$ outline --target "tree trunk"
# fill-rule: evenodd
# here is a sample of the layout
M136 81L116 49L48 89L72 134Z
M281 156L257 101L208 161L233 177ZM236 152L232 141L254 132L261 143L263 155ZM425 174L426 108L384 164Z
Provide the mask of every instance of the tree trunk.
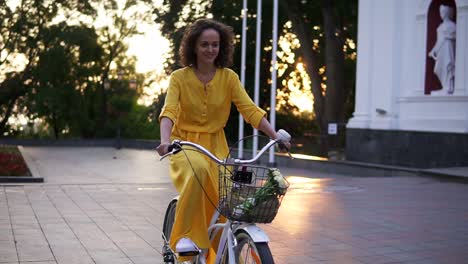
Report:
M18 99L19 98L27 93L27 88L23 84L23 80L29 76L25 73L11 77L3 81L0 85L0 91L2 92L0 95L0 105L6 105L6 110L3 114L2 120L0 122L0 135L3 135L4 132L8 132L6 130L7 123L13 111L13 109Z
M314 107L313 107L315 115L320 131L321 138L320 139L320 154L325 155L327 151L326 141L327 125L326 119L324 117L325 106L324 103L324 97L322 93L321 81L319 71L320 66L318 62L317 55L313 48L313 44L311 39L312 33L309 28L309 25L302 19L299 1L288 1L286 4L285 1L281 1L283 9L286 9L288 16L292 23L292 29L297 36L301 44L301 50L303 54L305 63L305 68L308 75L311 80L312 86L311 84L312 93L314 97Z
M0 123L0 130L1 134L0 135L3 135L4 132L6 132L6 125L8 120L11 115L13 108L17 99L18 98L13 98L15 99L10 100L9 104L8 104L6 112L5 111L4 116Z
M58 119L56 115L55 110L52 114L52 118L53 126L54 135L55 139L59 139L59 130Z
M329 150L338 148L338 137L341 133L341 123L343 122L341 113L343 112L344 98L344 60L343 43L341 39L340 32L336 19L335 5L333 0L322 0L322 11L324 28L325 44L325 53L326 75L327 79L326 84L327 85L325 102L326 106L325 111L325 119L328 125L330 123L335 123L338 127L338 134L329 136Z

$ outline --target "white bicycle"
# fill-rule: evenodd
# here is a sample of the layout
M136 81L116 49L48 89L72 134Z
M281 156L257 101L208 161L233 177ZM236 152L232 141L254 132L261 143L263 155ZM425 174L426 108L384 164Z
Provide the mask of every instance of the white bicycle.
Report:
M170 152L161 157L161 160L169 156L184 150L184 145L195 149L209 157L218 164L219 172L219 203L212 217L208 231L209 237L212 243L221 230L222 232L219 240L215 264L235 264L245 263L272 264L274 260L268 245L269 238L265 232L254 223L269 223L273 220L277 213L283 197L289 185L277 169L253 165L248 165L257 161L264 152L278 143L289 142L291 137L285 130L278 130L278 140L272 140L260 150L256 156L249 160L231 159L220 160L202 146L191 142L175 140L171 143ZM177 252L170 248L169 241L174 221L178 197L175 197L169 204L165 214L162 237L164 241L163 250L164 263L177 264ZM193 264L204 264L204 258L201 250L178 255L183 256L193 256ZM228 219L223 223L218 221L221 215Z

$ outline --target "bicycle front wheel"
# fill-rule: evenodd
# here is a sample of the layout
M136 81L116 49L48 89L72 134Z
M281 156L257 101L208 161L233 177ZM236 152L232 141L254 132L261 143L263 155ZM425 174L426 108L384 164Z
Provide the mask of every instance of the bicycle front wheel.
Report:
M241 264L274 264L274 260L267 242L254 242L252 238L245 232L239 232L236 236L237 243L238 243L235 249L235 255L236 263Z

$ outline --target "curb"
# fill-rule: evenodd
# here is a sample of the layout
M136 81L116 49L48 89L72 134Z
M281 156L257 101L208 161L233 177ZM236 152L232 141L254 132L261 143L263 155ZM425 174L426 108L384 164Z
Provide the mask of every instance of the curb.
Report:
M430 176L437 177L441 177L455 179L462 181L468 181L468 171L466 171L463 173L462 173L455 171L447 171L440 169L426 169L421 171L423 173Z
M101 139L26 139L4 138L0 138L0 144L11 145L36 146L59 147L112 147L117 148L117 141L114 139L105 138ZM159 141L155 140L133 139L121 139L120 144L120 148L143 149L155 149Z
M401 176L406 177L410 176L429 177L435 177L463 182L464 181L468 181L468 167L450 168L433 168L429 169L425 168L413 168L397 166L341 160L328 160L319 158L315 159L295 158L292 160L283 153L275 153L275 162L272 166L282 166L300 169L311 170L325 173L340 174L361 177L388 177ZM268 157L262 157L259 162L264 165L271 166L268 160ZM247 154L248 156L252 154Z
M325 173L340 174L344 174L359 177L381 177L404 176L421 176L421 170L419 169L385 165L355 162L340 160L315 160L296 158L292 160L288 157L285 157L283 153L275 154L276 166L285 166L300 169L312 170ZM268 158L260 160L263 164L268 164Z
M3 183L42 183L44 182L43 178L39 177L25 176L3 176L1 177L0 178L0 184Z

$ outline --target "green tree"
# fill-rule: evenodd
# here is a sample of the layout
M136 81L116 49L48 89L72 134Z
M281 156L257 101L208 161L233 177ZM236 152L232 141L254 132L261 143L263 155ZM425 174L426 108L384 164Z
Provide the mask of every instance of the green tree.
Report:
M0 25L0 112L0 134L9 131L7 120L18 113L27 114L31 120L37 117L43 118L50 127L55 137L59 137L62 132L66 132L69 136L92 137L113 135L115 118L109 117L109 105L118 100L104 88L105 79L113 82L122 71L125 76L127 84L130 79L136 80L134 95L128 111L137 111L148 114L135 105L143 84L147 82L144 75L135 73L136 59L127 55L128 45L126 40L139 33L138 24L151 21L152 1L148 0L142 1L129 0L122 2L111 0L100 1L96 0L82 1L46 0L24 0L15 8L0 0L0 13L4 18ZM108 24L98 28L94 26L102 23L99 19L98 12L101 18L106 15ZM24 66L15 68L14 63L23 60ZM112 101L108 101L106 97L112 97Z
M105 17L110 18L111 22L98 30L100 37L100 42L104 50L104 56L102 57L103 65L102 72L98 87L99 99L99 114L99 124L103 125L107 123L107 98L104 86L104 82L109 79L118 75L118 72L124 71L127 75L139 80L142 78L136 78L135 63L135 58L129 58L127 54L128 48L127 40L133 36L141 33L138 29L138 25L143 22L148 22L152 20L152 0L126 0L121 7L116 0L98 2L98 8L104 11ZM150 8L138 8L143 6L142 5ZM114 68L111 67L115 64Z
M45 46L42 39L46 30L57 15L60 10L80 10L81 14L92 15L96 14L87 1L83 1L73 0L69 1L63 0L52 1L42 0L22 0L17 7L13 8L4 0L0 2L0 15L2 19L0 23L0 108L0 133L2 134L8 130L7 125L8 120L17 107L17 103L31 90L32 86L30 85L33 71L37 66L39 56L45 51ZM24 63L20 66L15 66L19 61Z
M103 53L101 46L97 42L98 37L94 29L83 26L67 26L64 22L45 29L43 41L46 49L39 57L38 65L34 70L31 84L33 92L29 94L29 110L32 114L45 119L52 128L55 139L60 136L61 131L68 130L70 134L81 135L89 134L84 129L93 128L89 111L93 110L93 102L86 100L85 95L94 89L95 84L91 80L100 74L100 67L98 63Z
M305 1L293 0L286 3L282 1L282 5L293 25L293 30L296 34L301 44L301 52L306 65L306 70L312 82L312 90L314 97L314 111L322 137L322 155L328 150L329 144L337 146L337 142L328 142L327 137L328 123L344 124L347 118L345 104L352 93L354 82L345 82L346 79L354 80L354 61L352 61L352 68L347 72L353 74L346 76L345 68L350 64L345 62L346 58L353 58L344 51L353 52L347 45L347 40L356 40L357 16L357 1L336 1L332 0L314 1ZM325 66L325 79L326 89L322 89L323 78L320 74L320 69ZM319 30L311 31L317 25Z

